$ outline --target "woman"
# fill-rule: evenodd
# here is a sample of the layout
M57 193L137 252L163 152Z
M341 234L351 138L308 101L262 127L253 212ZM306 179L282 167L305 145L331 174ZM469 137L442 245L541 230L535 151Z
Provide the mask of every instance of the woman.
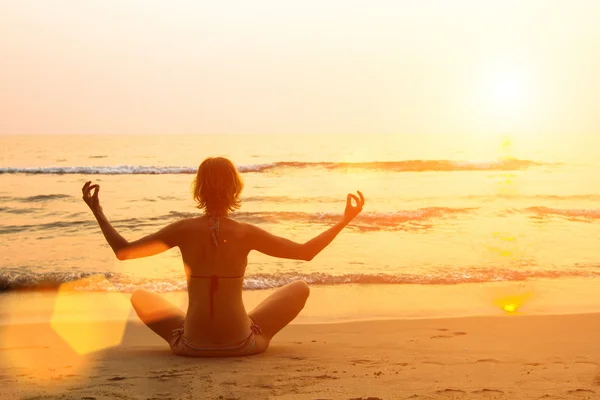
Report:
M361 211L364 204L363 195L358 191L359 197L348 193L344 217L336 224L303 245L271 234L253 225L238 222L228 217L229 212L239 208L243 183L233 164L226 158L206 158L199 167L193 186L193 197L205 215L175 222L155 233L130 243L118 233L105 216L99 203L99 185L88 182L82 187L83 198L93 212L106 239L120 261L154 255L176 246L180 248L187 278L189 302L187 314L158 295L143 289L136 290L131 297L131 302L139 317L147 326L168 342L174 354L186 356L236 356L256 354L265 351L274 335L294 319L303 308L309 295L308 285L302 281L296 281L278 289L248 314L242 300L243 281L249 251L255 250L274 257L310 261L329 244L346 225Z

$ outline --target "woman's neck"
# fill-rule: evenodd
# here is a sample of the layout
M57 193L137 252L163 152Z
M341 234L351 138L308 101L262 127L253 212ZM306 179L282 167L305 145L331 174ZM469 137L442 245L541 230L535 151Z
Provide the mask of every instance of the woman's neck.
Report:
M220 212L210 211L206 210L205 213L208 216L214 218L223 217L227 217L228 215L229 214L225 211L226 212Z

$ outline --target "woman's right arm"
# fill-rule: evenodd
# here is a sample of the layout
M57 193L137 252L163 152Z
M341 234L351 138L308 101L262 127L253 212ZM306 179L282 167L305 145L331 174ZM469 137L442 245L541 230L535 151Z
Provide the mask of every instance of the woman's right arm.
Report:
M250 229L249 236L251 249L275 257L310 261L328 245L329 245L345 226L361 212L365 201L362 193L358 191L360 198L352 194L348 194L344 216L340 221L330 228L314 238L303 244L298 243L269 233L255 226L249 225ZM357 205L352 205L352 198L356 201Z

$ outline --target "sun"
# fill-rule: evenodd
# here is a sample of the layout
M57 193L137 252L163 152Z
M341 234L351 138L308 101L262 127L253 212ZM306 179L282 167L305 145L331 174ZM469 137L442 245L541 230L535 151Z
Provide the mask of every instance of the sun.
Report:
M528 113L531 104L532 90L532 80L527 67L516 62L502 61L499 61L482 66L480 77L480 92L478 97L480 104L488 115L508 117L515 117Z
M491 96L498 106L517 107L523 103L525 95L525 88L520 76L509 74L496 77L491 83Z

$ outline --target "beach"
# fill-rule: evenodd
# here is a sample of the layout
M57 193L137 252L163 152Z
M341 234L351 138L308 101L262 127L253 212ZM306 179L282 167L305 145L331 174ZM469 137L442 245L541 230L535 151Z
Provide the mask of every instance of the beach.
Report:
M8 330L23 341L10 348L3 347L0 374L3 383L0 393L2 399L39 399L50 398L73 399L169 399L409 399L596 399L600 392L600 378L598 367L600 348L597 333L600 329L600 314L526 317L472 317L436 319L368 321L333 324L291 325L275 338L266 353L246 358L204 359L183 358L171 355L166 345L147 328L133 321L127 324L122 345L79 357L45 324L20 325L1 328L4 335Z
M351 288L314 287L307 306L296 321L277 335L266 352L257 356L211 359L172 356L166 343L135 319L126 295L119 293L63 291L11 292L0 296L3 311L0 323L0 398L5 399L154 399L398 399L596 399L600 392L600 340L600 306L593 297L594 282L577 281L569 283L571 290L567 291L564 282L549 281L536 287L552 296L532 296L512 314L486 300L475 285L441 288L374 285ZM249 310L267 295L268 291L246 291L244 300ZM386 301L403 295L410 297L392 312ZM171 301L185 309L185 293L170 294ZM509 290L505 283L495 287L496 291ZM574 291L581 293L577 299L571 298ZM575 309L586 310L582 313L571 313Z

